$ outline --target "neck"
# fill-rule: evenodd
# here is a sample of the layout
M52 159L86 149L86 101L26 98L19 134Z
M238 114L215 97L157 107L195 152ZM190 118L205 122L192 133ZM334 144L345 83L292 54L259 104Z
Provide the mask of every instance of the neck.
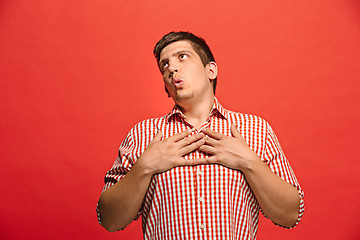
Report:
M198 99L188 99L184 101L181 102L181 104L177 104L178 106L186 117L186 121L193 125L196 129L200 128L202 124L206 121L209 116L209 115L214 103L214 95L210 96L206 98L200 100Z

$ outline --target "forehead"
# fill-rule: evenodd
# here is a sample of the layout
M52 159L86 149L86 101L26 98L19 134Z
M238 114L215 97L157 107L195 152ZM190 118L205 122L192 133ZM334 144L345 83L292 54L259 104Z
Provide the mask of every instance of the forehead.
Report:
M164 48L163 49L160 54L160 60L166 58L168 58L174 54L181 51L187 51L192 52L196 54L190 42L186 40L181 40L172 43L168 45Z

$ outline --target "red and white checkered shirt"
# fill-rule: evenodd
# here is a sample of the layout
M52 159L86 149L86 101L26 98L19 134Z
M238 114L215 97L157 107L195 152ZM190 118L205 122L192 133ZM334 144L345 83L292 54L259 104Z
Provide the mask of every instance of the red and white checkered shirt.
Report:
M221 240L228 239L234 240L255 239L257 233L259 212L260 208L255 196L241 171L235 170L217 164L177 167L170 170L153 176L146 194L138 216L142 216L142 221L144 239L217 239ZM253 151L268 165L271 170L298 190L301 200L297 225L304 212L303 193L273 131L268 123L259 117L247 114L236 113L223 108L215 97L213 108L207 121L195 133L206 127L225 135L232 136L230 130L231 124L236 124L240 133ZM162 131L163 137L167 138L182 131L194 128L186 120L179 108L175 107L169 114L159 118L148 119L139 123L131 129L126 138L120 146L119 156L110 170L106 173L104 191L123 178L144 151L149 143L155 136L158 130ZM183 157L187 159L196 159L209 156L201 151L195 151ZM98 220L101 221L101 217L98 211Z

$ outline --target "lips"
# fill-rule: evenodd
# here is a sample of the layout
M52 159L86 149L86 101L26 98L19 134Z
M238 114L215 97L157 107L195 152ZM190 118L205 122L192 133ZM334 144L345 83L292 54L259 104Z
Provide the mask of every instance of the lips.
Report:
M183 82L181 79L174 77L173 79L173 83L176 88L180 88L182 86Z

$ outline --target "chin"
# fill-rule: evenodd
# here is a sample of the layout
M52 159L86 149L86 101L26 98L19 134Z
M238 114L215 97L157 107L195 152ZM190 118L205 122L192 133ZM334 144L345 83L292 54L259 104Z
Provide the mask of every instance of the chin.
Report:
M176 101L180 101L192 99L195 95L195 94L187 92L189 93L187 93L183 92L185 93L181 93L174 95L176 96L172 98Z

